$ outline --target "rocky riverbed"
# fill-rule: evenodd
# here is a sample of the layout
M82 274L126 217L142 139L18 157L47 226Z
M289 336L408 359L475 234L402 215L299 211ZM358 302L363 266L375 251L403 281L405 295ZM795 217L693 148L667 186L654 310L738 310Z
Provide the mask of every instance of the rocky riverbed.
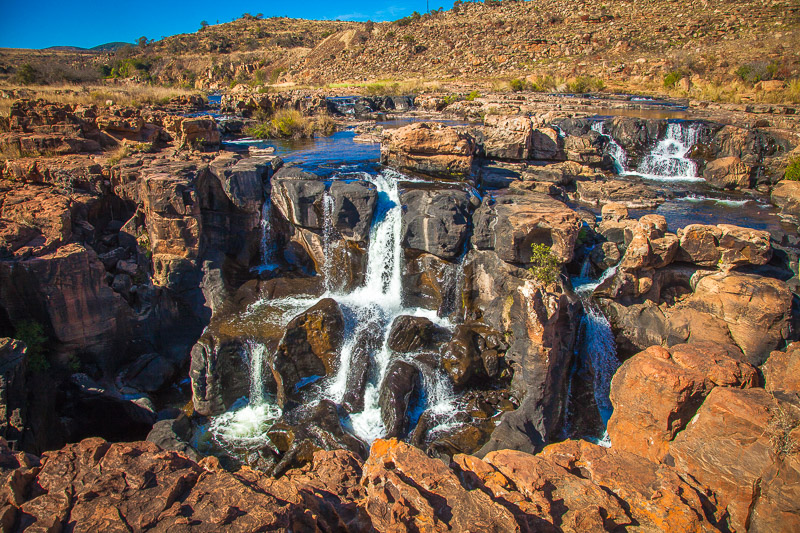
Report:
M590 530L793 531L799 526L800 388L794 377L798 361L798 186L782 177L800 142L794 116L685 106L675 102L498 95L451 103L433 97L329 98L299 93L289 96L223 97L219 108L184 99L156 108L78 106L20 100L3 120L0 144L8 154L0 184L0 451L5 489L0 511L3 529L237 530ZM289 106L307 115L332 114L340 130L331 137L297 141L260 141L243 137L243 129L258 112Z

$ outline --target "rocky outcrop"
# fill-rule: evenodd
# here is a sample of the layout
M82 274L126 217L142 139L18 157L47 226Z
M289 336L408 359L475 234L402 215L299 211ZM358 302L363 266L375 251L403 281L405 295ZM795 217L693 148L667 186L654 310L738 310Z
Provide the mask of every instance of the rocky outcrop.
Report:
M709 343L674 345L669 349L653 346L625 361L615 374L611 386L610 399L615 409L608 423L608 433L615 448L635 453L655 462L661 462L668 453L670 441L688 424L705 398L713 388L720 386L728 387L749 388L759 385L757 369L746 362L736 347Z
M771 193L771 200L773 204L780 208L782 214L788 217L792 217L796 220L800 219L800 181L783 180L776 184Z
M480 250L493 250L501 260L523 266L530 263L532 244L543 244L549 247L560 263L567 263L573 259L574 247L581 225L580 217L564 204L545 195L518 190L499 191L490 198L486 198L473 217L474 225L473 245Z
M26 384L27 358L27 346L22 342L9 338L0 338L0 436L7 440L16 442L21 439L25 430L28 409Z
M336 301L330 298L325 298L306 311L293 318L286 327L286 332L272 361L272 372L278 387L278 404L282 407L300 382L309 378L331 375L336 372L338 351L343 340L344 328L344 318Z
M304 468L290 468L277 480L255 470L224 471L213 457L197 463L176 451L164 451L151 442L109 444L100 439L89 439L39 457L13 452L0 440L1 474L6 482L0 509L4 527L36 530L43 527L55 530L69 524L77 529L93 530L115 528L159 531L225 529L237 531L284 530L398 531L403 530L458 531L601 531L633 526L651 530L713 531L726 526L716 520L717 506L701 489L685 482L673 467L651 463L632 454L578 441L569 441L549 447L538 456L510 450L492 452L483 459L458 454L450 466L394 439L375 441L365 463L349 450L315 451Z
M797 458L798 426L800 419L800 403L795 395L768 392L762 389L739 390L735 388L717 387L710 394L687 429L680 433L670 446L670 456L679 471L690 473L699 482L708 487L716 494L720 508L730 513L730 527L737 531L756 530L790 532L800 527L800 516L796 503L800 497L800 465Z
M721 189L740 189L749 188L751 184L751 171L750 167L742 162L738 157L732 156L716 159L708 163L703 171L703 178L714 187Z
M462 179L468 177L471 172L475 147L472 139L454 128L435 123L417 123L394 130L386 130L381 144L381 163L402 170L427 174L450 179Z

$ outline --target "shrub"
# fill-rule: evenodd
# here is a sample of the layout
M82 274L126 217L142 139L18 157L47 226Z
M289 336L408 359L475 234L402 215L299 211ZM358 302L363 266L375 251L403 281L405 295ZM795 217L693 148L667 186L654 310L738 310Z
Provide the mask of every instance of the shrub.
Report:
M460 100L461 99L459 95L457 94L449 94L451 95L447 95L444 99L444 103L446 106L456 102Z
M784 174L784 179L792 181L800 181L800 158L793 158L788 164Z
M35 373L41 373L46 371L51 367L45 353L44 346L48 339L41 324L32 320L25 320L17 323L15 327L15 338L25 343L27 347L28 368Z
M765 81L774 79L779 70L779 65L775 62L757 61L741 65L735 72L738 77L743 81L754 84L760 81Z
M529 270L537 280L546 285L553 283L557 280L560 272L560 268L558 260L552 252L549 246L539 243L532 244L531 266Z
M791 413L781 407L776 401L774 406L769 409L770 418L764 433L768 438L776 454L782 459L800 453L800 442L792 435L800 425L800 421Z
M473 101L481 96L479 92L476 90L472 90L465 98L466 101Z
M567 91L571 93L584 93L592 91L599 91L604 89L605 85L604 81L598 78L581 76L573 80L567 82Z
M281 138L308 138L317 135L331 135L335 130L335 124L331 118L326 115L311 117L304 116L298 111L291 109L281 109L274 113L271 118L245 130L245 134L258 139Z
M683 78L683 73L678 70L674 70L669 72L665 75L663 80L663 84L665 88L671 88L675 86L679 80Z
M36 81L37 77L36 71L32 65L28 63L23 63L17 70L15 74L16 79L20 84L27 85L32 84Z
M512 79L509 83L510 87L513 92L519 92L525 90L525 83L522 79L514 78L516 79Z

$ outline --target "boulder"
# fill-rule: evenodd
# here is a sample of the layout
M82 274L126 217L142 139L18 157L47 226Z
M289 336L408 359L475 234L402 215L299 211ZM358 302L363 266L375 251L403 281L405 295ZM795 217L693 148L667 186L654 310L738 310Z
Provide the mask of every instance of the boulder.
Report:
M381 413L381 418L385 427L385 434L388 438L401 437L405 435L408 430L409 416L409 409L417 403L422 390L421 376L419 370L414 366L402 360L397 359L390 362L384 378L381 384L379 401Z
M738 157L732 156L716 159L708 163L703 171L703 178L715 188L724 189L740 189L749 188L751 183L751 170L749 166L741 161Z
M123 387L129 387L137 391L152 393L159 390L169 383L176 373L175 365L167 359L156 353L143 354L120 372L117 379L118 384Z
M520 160L528 159L531 152L533 128L530 118L517 116L510 117L506 116L486 115L483 122L487 127L484 131L485 136L478 148L487 159Z
M180 144L184 146L191 146L206 150L218 148L221 140L219 129L216 122L213 117L207 116L206 117L184 118L180 124Z
M668 452L669 443L677 433L685 428L713 387L722 386L745 388L758 385L759 380L756 368L743 361L744 357L736 347L709 343L676 345L668 349L658 346L653 346L625 361L615 374L611 384L610 397L614 410L606 428L615 448L637 454L655 462L661 462Z
M273 177L271 197L273 204L281 215L290 223L299 227L316 230L321 230L324 222L323 196L326 190L324 181L309 173L301 173L302 178L295 172L290 173L288 168L280 171Z
M466 191L454 189L404 189L399 196L404 209L402 215L402 243L404 248L429 253L446 260L453 260L462 253L468 230L471 205L471 195Z
M158 445L161 449L174 451L194 461L199 461L201 457L197 452L189 443L193 436L193 428L190 420L185 414L181 414L176 418L157 421L148 435L146 440Z
M433 324L428 318L413 316L404 315L397 317L393 322L387 340L388 347L396 352L409 353L433 349L448 336L447 330Z
M377 201L377 191L374 185L363 180L355 181L335 181L330 187L329 191L333 199L333 226L344 239L362 242L367 242Z
M593 205L603 206L609 204L621 205L631 209L654 208L664 202L665 198L655 190L644 183L621 179L607 179L592 181L576 181L578 199L583 202Z
M782 214L796 219L800 218L800 181L782 180L774 187L771 193L771 200L773 204L780 208Z
M564 139L555 128L539 128L532 131L531 142L531 148L529 158L535 160L562 161L566 159L566 155L564 152Z
M466 178L471 172L474 150L474 143L470 137L454 128L440 124L423 122L410 125L394 130L385 130L381 145L381 163L402 170L434 175L445 178Z
M336 301L330 298L324 298L306 311L293 318L286 327L286 330L273 359L272 370L278 389L277 401L282 408L298 383L307 378L330 375L336 372L338 365L337 359L344 335L344 317Z
M786 391L800 392L800 343L796 342L788 346L785 351L773 351L764 363L760 366L765 382L765 389L773 391L781 390Z

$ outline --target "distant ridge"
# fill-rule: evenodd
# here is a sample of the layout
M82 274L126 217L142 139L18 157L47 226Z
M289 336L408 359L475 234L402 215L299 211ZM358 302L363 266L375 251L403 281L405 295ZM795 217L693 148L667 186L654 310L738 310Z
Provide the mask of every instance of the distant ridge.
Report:
M126 45L135 46L131 43L123 42L110 42L90 48L86 48L73 46L53 46L42 49L45 50L62 51L83 52L113 52Z

